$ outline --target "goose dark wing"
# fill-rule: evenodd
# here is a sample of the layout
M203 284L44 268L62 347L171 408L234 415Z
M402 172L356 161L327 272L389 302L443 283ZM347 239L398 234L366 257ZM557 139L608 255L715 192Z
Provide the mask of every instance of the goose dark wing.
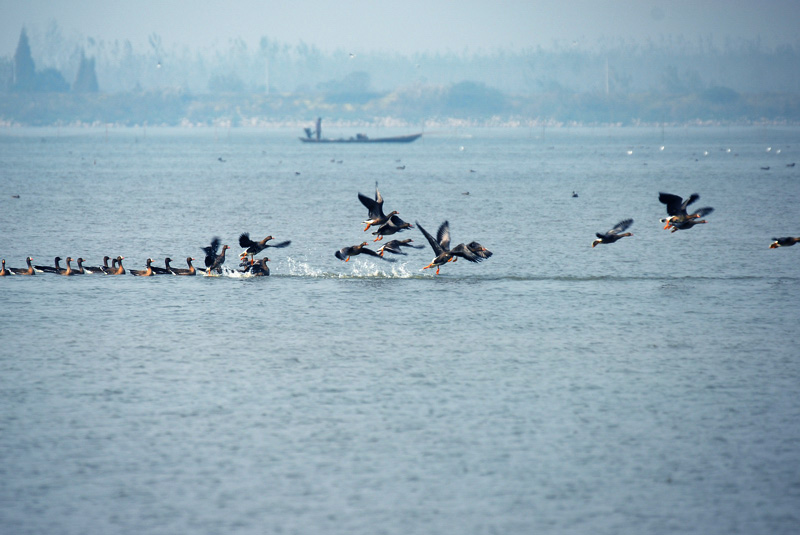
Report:
M364 254L371 256L380 257L380 254L372 250L365 247L362 247L360 251L363 255Z
M291 244L291 240L287 240L274 244L268 244L265 246L269 247L278 248L282 248L286 247Z
M484 259L491 257L494 254L479 243L475 241L473 241L466 245L470 251L480 257Z
M390 258L381 256L380 254L375 251L372 250L365 247L362 247L360 251L363 254L376 257L386 261L389 262L394 262L395 260Z
M358 197L361 202L368 210L368 214L370 218L384 218L385 216L383 210L383 200L378 193L376 189L376 197L380 200L374 200L359 192Z
M461 243L456 246L452 249L450 251L453 255L458 256L467 260L471 262L479 262L485 259L470 251L466 244Z
M431 246L434 252L437 256L444 252L441 246L437 240L429 233L416 221L415 222L417 227L423 234Z
M699 209L692 215L696 215L699 218L703 217L713 212L715 208L711 207L704 207Z
M684 212L685 213L688 206L700 198L699 194L695 193L693 193L682 203L681 208Z
M339 250L335 252L335 257L343 261L345 261L353 250L353 247L349 246L345 247L344 247Z
M209 267L213 265L217 257L217 251L222 240L218 237L214 237L211 242L209 246L202 248L202 249L205 254L205 258L204 260L205 266Z
M385 235L393 234L401 230L405 230L409 224L396 215L393 215L382 225L372 234L376 235L380 234Z
M401 227L408 224L408 223L396 215L392 215L389 219L389 224L390 222L393 226L400 227Z
M634 219L628 219L621 221L613 228L606 233L612 235L618 234L624 231L632 225Z
M395 253L393 254L408 255L400 249L401 245L400 242L396 240L392 240L384 244L380 249L381 251Z
M680 215L685 212L682 209L682 198L677 195L661 192L659 194L659 201L666 205L668 215L673 216Z
M441 247L445 251L449 251L450 247L450 237L449 222L445 220L440 226L437 232L437 240Z
M239 245L244 248L248 248L257 243L253 241L252 241L249 236L249 232L244 232L246 233L242 233L239 237Z

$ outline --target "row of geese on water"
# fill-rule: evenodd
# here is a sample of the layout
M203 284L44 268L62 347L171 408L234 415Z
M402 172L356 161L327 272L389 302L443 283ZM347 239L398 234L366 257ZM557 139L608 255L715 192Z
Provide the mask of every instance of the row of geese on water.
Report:
M71 266L72 257L66 257L66 267L59 266L62 258L57 256L53 266L32 265L32 257L26 257L27 268L6 268L3 258L0 276L13 275L33 275L37 273L53 273L67 276L89 274L122 275L128 273L135 276L152 276L166 274L182 276L194 276L199 272L192 263L196 258L186 257L187 268L179 268L171 266L172 258L166 257L164 267L154 266L152 257L147 259L144 270L126 269L123 265L124 256L104 257L102 266L83 266L84 258L76 258L77 268ZM240 255L240 272L252 276L269 276L270 272L268 265L269 258L265 257L255 261L254 255L269 247L283 248L289 245L292 241L286 241L274 244L267 244L273 237L269 236L258 242L251 240L248 233L242 233L239 238L239 244L246 248ZM222 265L225 261L225 250L230 247L225 244L219 254L220 238L213 238L210 245L202 249L205 253L206 274L222 273Z
M229 245L222 244L220 238L214 237L209 245L203 248L205 270L195 268L192 263L196 258L186 257L187 268L178 268L171 266L172 258L166 257L164 267L154 266L152 257L147 259L145 270L125 269L123 265L124 256L111 257L105 256L102 266L84 266L84 258L76 258L77 268L72 267L73 258L67 256L65 268L60 266L61 257L56 257L53 266L32 265L32 257L27 257L27 268L6 268L3 258L1 275L33 275L37 272L54 273L67 276L85 274L92 274L150 276L165 274L192 276L203 272L207 275L222 274ZM475 241L450 248L450 233L448 221L444 221L439 227L435 238L418 223L416 225L427 239L436 256L424 269L436 267L436 275L444 264L463 258L471 262L479 262L490 257L493 253ZM414 226L399 218L397 210L386 214L383 208L384 200L376 185L374 199L358 192L358 198L368 211L365 231L374 228L375 242L382 240L384 236L390 236ZM292 244L289 240L276 243L270 243L274 238L270 236L258 241L252 240L247 232L239 236L239 245L244 248L239 257L240 263L237 272L251 276L270 276L267 256L256 261L255 256L269 248L283 248ZM334 253L335 257L347 263L352 257L362 254L392 262L396 260L383 256L387 253L406 255L404 248L425 248L414 244L412 239L388 240L376 251L367 247L367 242L341 248Z
M437 276L442 266L459 258L475 263L488 259L493 253L474 240L467 244L461 243L451 248L449 222L444 220L434 237L416 221L416 225L428 241L435 255L432 261L422 269L436 268ZM72 257L66 257L66 268L60 267L61 257L55 257L54 266L32 265L32 257L26 258L27 268L6 268L3 258L0 276L15 275L33 275L37 272L46 272L64 275L95 274L122 275L127 272L122 263L124 256L111 257L105 255L103 266L83 266L84 258L77 258L77 269L71 268ZM690 211L688 207L700 198L696 192L684 199L677 195L661 192L658 200L666 205L667 217L660 220L670 231L686 230L708 222L703 218L715 210L711 207L705 207ZM375 242L414 226L398 217L399 211L385 213L383 208L384 200L376 185L374 199L358 192L358 198L368 211L364 232L374 227ZM268 248L284 248L291 244L289 240L276 243L268 243L275 238L270 236L258 241L252 240L247 232L239 235L239 245L245 248L239 255L239 272L251 276L270 276L267 256L256 261L255 256ZM384 253L405 255L403 247L420 248L425 247L413 244L413 239L389 240L377 250L368 249L367 242L341 248L334 253L335 257L345 262L354 256L364 254L392 262L392 258L385 257ZM127 270L134 276L151 276L163 274L194 276L199 272L192 264L195 258L186 257L187 268L175 268L170 265L171 258L166 257L164 267L153 266L154 259L148 258L145 270ZM229 245L221 245L221 240L215 236L208 247L203 247L206 275L221 274ZM610 244L633 234L625 231L633 224L633 219L624 219L605 233L596 233L597 238L590 245ZM771 248L791 246L800 241L800 237L772 238Z

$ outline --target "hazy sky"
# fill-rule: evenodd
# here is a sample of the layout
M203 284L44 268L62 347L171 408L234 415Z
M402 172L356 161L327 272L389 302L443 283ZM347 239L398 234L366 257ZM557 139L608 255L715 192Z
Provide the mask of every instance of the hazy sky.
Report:
M601 37L643 40L669 35L681 35L689 39L713 36L715 44L722 46L726 37L760 38L765 45L799 44L800 0L513 0L405 0L401 1L365 0L192 0L0 0L0 55L12 56L24 25L44 31L52 20L58 23L66 37L77 35L106 40L129 40L137 47L146 47L150 33L160 34L164 46L223 47L233 38L241 38L251 47L257 47L261 36L292 45L302 41L328 51L340 48L350 52L393 51L405 54L428 51L490 51L498 48L519 49L534 46L552 47L553 43L592 45Z

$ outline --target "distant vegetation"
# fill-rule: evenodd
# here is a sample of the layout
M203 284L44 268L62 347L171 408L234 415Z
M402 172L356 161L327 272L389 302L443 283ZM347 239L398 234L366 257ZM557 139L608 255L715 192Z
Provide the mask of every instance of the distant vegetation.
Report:
M643 44L601 42L588 49L576 44L535 50L420 54L412 57L382 53L325 53L302 42L293 46L263 39L255 51L239 40L230 42L225 50L164 49L159 36L151 34L147 50L135 50L129 41L109 43L92 39L66 39L55 22L44 32L22 29L14 57L0 57L0 124L42 125L88 123L135 125L219 124L244 125L310 121L318 115L330 120L365 122L389 119L404 122L460 120L477 124L522 123L648 123L800 121L800 48L788 46L768 50L756 42L727 42L721 47L709 41L665 40Z

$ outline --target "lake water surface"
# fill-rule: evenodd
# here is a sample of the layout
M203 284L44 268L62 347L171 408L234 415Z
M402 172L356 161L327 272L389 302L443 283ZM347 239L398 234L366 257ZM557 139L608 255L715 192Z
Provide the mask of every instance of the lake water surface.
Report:
M95 266L106 256L124 255L126 268L142 269L148 256L181 267L216 235L232 247L227 265L234 268L240 232L293 240L289 248L268 250L272 277L0 277L0 533L164 533L489 534L796 533L800 522L800 375L800 247L768 249L771 237L800 236L800 166L800 128L651 128L470 129L432 132L410 145L307 145L291 130L219 129L5 129L0 135L0 254L11 268L79 255ZM397 235L427 246L391 263L361 255L343 264L332 253L343 246L372 240L356 192L372 195L377 181L388 209L434 233L448 219L454 244L476 240L495 253L479 265L460 260L442 267L440 276L422 269L434 256L417 228ZM662 229L658 191L702 197L693 207L714 206L707 224L674 234ZM631 217L633 237L592 249L593 235ZM386 129L369 136L411 133Z

